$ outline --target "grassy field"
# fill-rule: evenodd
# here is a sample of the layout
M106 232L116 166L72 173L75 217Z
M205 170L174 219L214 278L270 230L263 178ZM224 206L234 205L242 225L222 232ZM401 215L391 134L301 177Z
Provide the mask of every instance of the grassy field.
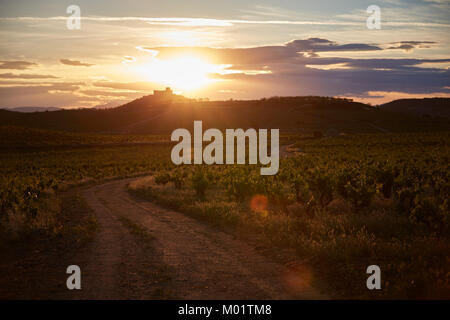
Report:
M170 161L170 146L165 137L147 136L96 136L69 134L55 139L56 132L41 132L41 138L30 144L27 132L15 128L22 136L16 134L17 146L4 146L0 151L0 240L22 239L28 234L37 234L43 237L54 237L63 234L64 226L70 222L66 217L61 219L62 207L60 200L61 191L78 184L113 178L151 173L152 178L129 188L133 194L178 210L244 238L255 239L272 251L287 251L292 258L300 258L314 266L317 284L338 297L363 298L450 298L449 180L450 133L348 135L334 138L306 139L290 136L289 143L294 145L295 155L281 160L280 171L275 177L260 176L257 166L184 166L175 168ZM366 267L373 264L380 265L382 272L382 290L377 292L366 290ZM84 230L94 230L95 220L83 222ZM11 129L4 129L2 135L11 134ZM27 140L27 145L20 145L21 140Z

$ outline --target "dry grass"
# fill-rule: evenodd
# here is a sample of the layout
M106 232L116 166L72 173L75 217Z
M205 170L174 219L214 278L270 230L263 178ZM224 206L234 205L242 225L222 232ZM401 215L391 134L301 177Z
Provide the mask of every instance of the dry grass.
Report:
M76 189L69 192L57 193L50 191L43 194L37 204L37 211L35 217L20 210L12 211L8 211L6 216L0 221L1 237L4 244L22 241L33 241L37 239L54 240L63 240L65 244L71 242L79 244L86 242L92 237L97 228L97 221L82 197L78 194Z

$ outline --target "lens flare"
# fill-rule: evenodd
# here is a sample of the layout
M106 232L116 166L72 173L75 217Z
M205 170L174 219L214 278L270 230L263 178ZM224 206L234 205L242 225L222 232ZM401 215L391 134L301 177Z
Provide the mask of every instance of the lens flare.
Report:
M267 197L263 195L256 195L254 196L253 196L250 202L250 206L251 210L257 213L264 214L262 215L267 215L267 211L268 201Z

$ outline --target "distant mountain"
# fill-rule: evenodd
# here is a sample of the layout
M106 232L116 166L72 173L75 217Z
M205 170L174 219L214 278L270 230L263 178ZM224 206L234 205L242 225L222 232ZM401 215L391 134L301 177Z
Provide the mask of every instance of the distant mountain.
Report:
M114 101L112 102L110 102L105 104L97 105L92 108L96 109L108 109L117 107L123 104L123 103L118 102Z
M53 112L21 113L4 110L0 110L0 125L16 126L43 129L75 132L133 134L168 134L178 128L192 129L194 120L203 120L203 128L257 128L279 128L282 132L303 133L312 133L319 130L326 135L337 135L341 133L405 132L439 130L450 130L450 120L443 118L427 118L387 111L382 107L378 108L346 99L323 97L276 97L258 100L198 101L175 95L160 94L145 96L118 107L107 109L96 109L60 110Z
M39 107L26 106L22 107L6 108L3 108L11 111L28 113L29 112L37 112L54 111L61 110L61 108L53 107Z
M395 112L415 115L422 116L437 117L441 117L450 119L450 98L425 98L423 99L403 99L397 100L384 104L379 107L380 109Z

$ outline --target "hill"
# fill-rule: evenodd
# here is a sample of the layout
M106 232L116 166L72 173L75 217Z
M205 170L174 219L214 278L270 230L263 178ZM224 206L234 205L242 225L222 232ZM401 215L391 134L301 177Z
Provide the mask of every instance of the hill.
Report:
M156 96L148 95L119 107L102 110L92 109L62 110L51 112L23 113L0 110L0 125L9 125L34 128L76 132L119 134L167 134L177 128L192 128L194 120L203 120L204 127L224 128L279 128L283 132L308 134L318 130L327 135L337 135L341 133L362 133L449 130L449 119L433 119L401 114L345 99L322 97L277 97L266 99L242 101L196 101L179 96L169 99L162 99Z
M384 104L379 107L380 109L393 112L409 114L421 116L440 117L450 119L450 98L426 98L422 99L401 99L397 100Z
M39 107L25 106L23 107L5 108L3 108L10 111L21 112L37 112L54 111L61 110L61 108L55 107Z

